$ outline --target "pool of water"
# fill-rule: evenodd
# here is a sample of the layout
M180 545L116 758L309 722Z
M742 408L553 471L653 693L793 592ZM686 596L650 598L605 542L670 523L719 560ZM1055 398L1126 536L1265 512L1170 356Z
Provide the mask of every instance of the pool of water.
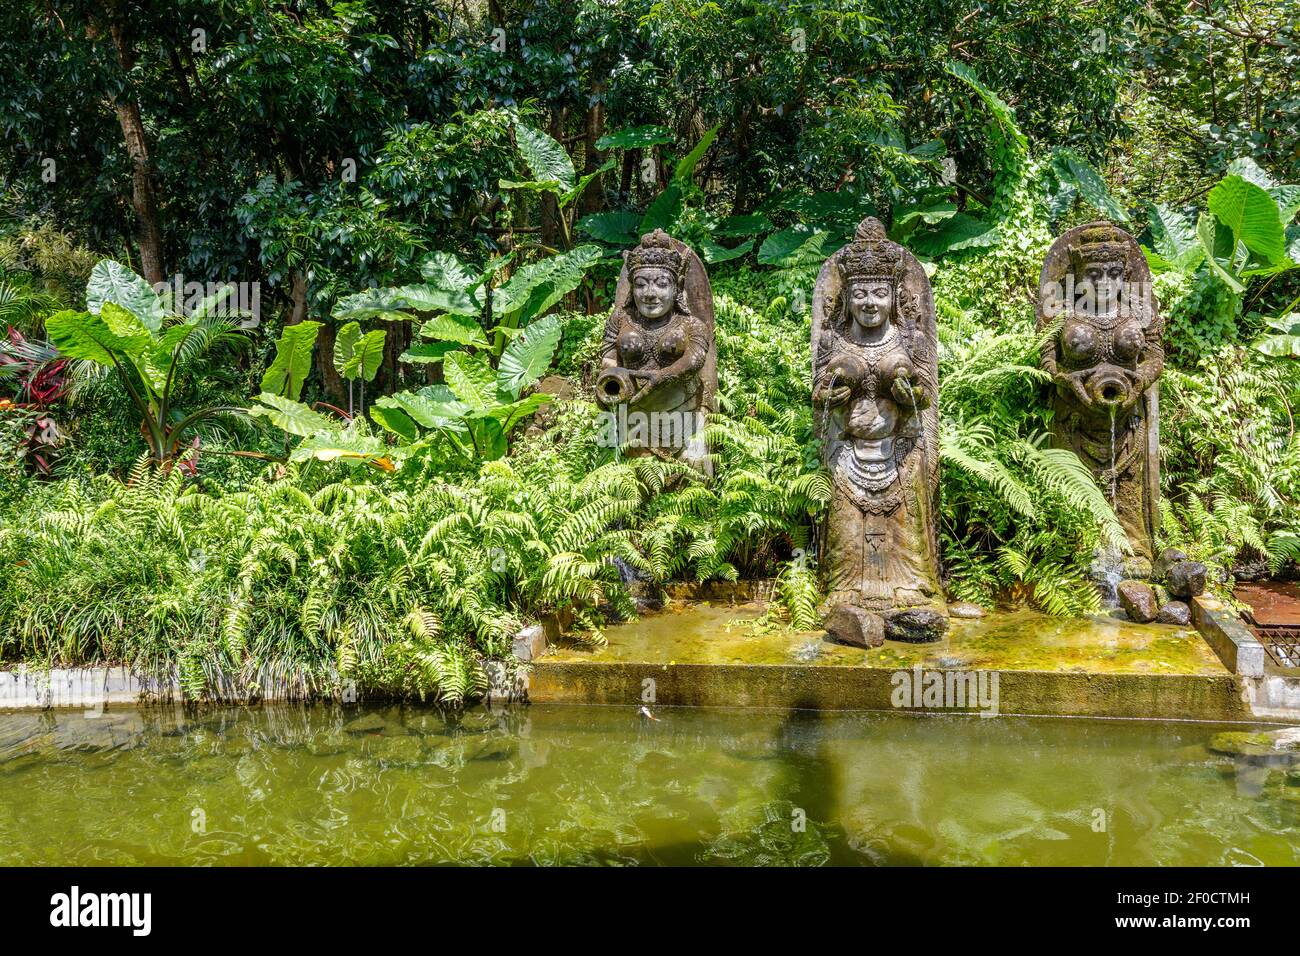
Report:
M1291 765L1261 765L1211 753L1206 743L1223 727L1205 724L662 708L647 722L632 708L538 705L455 715L414 707L376 709L282 706L184 715L175 709L0 715L0 864L779 864L864 864L1294 865L1300 862L1300 770Z

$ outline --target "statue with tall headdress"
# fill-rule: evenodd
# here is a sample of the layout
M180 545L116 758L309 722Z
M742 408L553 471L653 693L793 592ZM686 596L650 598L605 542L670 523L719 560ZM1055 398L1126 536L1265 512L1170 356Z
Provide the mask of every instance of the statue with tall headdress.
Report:
M870 217L859 224L854 241L837 251L824 265L818 277L813 302L813 403L823 462L832 477L832 500L820 541L827 588L827 628L835 638L868 646L880 643L885 633L904 639L936 639L946 630L935 525L938 484L937 353L935 315L930 285L921 264L903 247L887 239L880 221ZM900 614L907 616L907 627L890 626Z
M626 253L616 289L614 307L607 321L595 389L597 399L618 422L618 443L631 454L651 454L687 462L707 473L712 473L703 435L705 414L714 410L717 380L712 293L702 261L689 247L658 229L644 236L636 248Z
M1037 318L1040 331L1055 330L1043 343L1042 365L1053 376L1054 445L1074 451L1095 476L1113 505L1135 554L1150 561L1154 552L1154 536L1159 520L1158 379L1163 369L1162 322L1152 290L1150 269L1139 246L1128 233L1108 221L1097 221L1069 230L1052 244L1042 268Z

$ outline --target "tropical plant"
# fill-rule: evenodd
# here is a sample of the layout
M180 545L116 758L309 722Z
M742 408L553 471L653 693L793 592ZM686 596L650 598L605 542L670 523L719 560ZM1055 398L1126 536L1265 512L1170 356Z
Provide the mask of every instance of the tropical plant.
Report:
M182 375L214 349L243 347L246 343L239 331L239 321L223 304L234 289L228 285L203 301L187 314L168 313L163 301L148 283L125 266L112 260L103 260L94 267L86 289L87 312L64 310L47 317L46 328L50 341L65 358L82 360L115 370L138 413L152 462L169 467L181 453L187 434L215 416L243 413L241 406L213 406L182 414L172 401Z

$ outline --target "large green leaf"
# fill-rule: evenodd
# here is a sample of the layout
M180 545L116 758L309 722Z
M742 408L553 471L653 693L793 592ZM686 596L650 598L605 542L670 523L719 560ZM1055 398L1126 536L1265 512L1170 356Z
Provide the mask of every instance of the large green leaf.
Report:
M407 285L391 289L396 301L400 303L402 308L433 312L445 312L466 316L477 316L482 310L482 299L481 292L477 291L473 294L462 290L450 290L438 288L428 285Z
M598 240L614 245L634 245L638 238L636 231L642 217L639 213L627 211L614 211L590 214L580 219L577 225L580 231Z
M420 328L420 335L425 338L465 345L486 346L488 343L483 331L476 318L447 313L436 316L422 324Z
M310 436L305 439L291 452L290 461L316 460L328 462L337 461L364 463L381 470L390 472L394 470L394 465L388 456L393 452L379 438L346 430Z
M1226 175L1209 193L1207 203L1209 210L1232 231L1233 237L1266 263L1275 264L1286 258L1285 223L1281 220L1277 202L1266 190L1237 174Z
M701 245L705 260L711 264L724 262L744 256L752 250L756 242L755 238L750 238L732 248L728 248L710 240L704 240Z
M657 229L667 229L674 223L680 213L682 205L682 189L674 182L659 193L647 209L637 229L638 234L645 234Z
M524 418L534 413L539 407L555 400L554 396L546 393L537 392L518 400L494 407L491 412L490 417L500 422L504 433L508 434L513 427Z
M1006 137L1008 144L1022 154L1028 149L1028 140L1017 124L1014 111L1004 100L982 83L973 71L963 63L950 60L945 64L947 71L975 91L992 113L996 125Z
M1052 153L1052 168L1059 180L1076 188L1082 198L1109 219L1119 222L1127 222L1129 218L1124 208L1111 194L1103 178L1081 155L1067 147L1057 147Z
M665 127L651 125L623 129L600 137L596 142L596 148L601 151L617 148L645 148L656 145L671 143L673 139L672 133Z
M729 238L749 237L773 229L773 224L766 216L759 214L748 214L731 216L721 222L713 232L714 237Z
M1217 277L1235 293L1240 294L1246 290L1244 284L1220 262L1216 254L1219 243L1219 231L1216 217L1209 213L1201 213L1197 225L1197 234L1203 248L1206 262ZM1228 251L1230 255L1235 246L1229 229L1225 228L1230 242Z
M1269 320L1269 326L1277 330L1277 334L1266 335L1254 343L1254 347L1262 353L1270 356L1300 358L1300 313L1292 313L1287 316Z
M1152 265L1160 271L1172 269L1182 272L1190 272L1204 259L1204 250L1198 241L1196 229L1188 218L1175 210L1160 204L1149 204L1148 209L1153 248L1148 251L1148 261L1154 259Z
M432 253L421 264L421 275L431 287L445 291L467 293L477 285L478 278L453 254L441 251Z
M826 241L829 237L828 233L813 228L803 223L770 234L761 245L757 256L759 263L767 265L788 265L809 260L818 256L823 252Z
M540 183L555 182L561 190L568 191L574 187L576 176L573 164L561 144L544 132L519 123L515 128L516 143L520 153L533 176Z
M909 240L913 251L933 258L949 252L967 249L988 248L996 244L999 236L998 228L966 214L958 213L943 222L933 231L918 232Z
M517 398L523 389L537 381L549 366L562 335L562 321L558 315L550 315L533 322L525 328L523 334L511 341L502 354L499 362L496 386L498 394L508 395L513 399Z
M330 430L338 426L335 421L302 403L274 393L264 391L257 398L261 404L250 407L248 411L250 415L265 417L273 424L290 434L303 437Z
M467 430L463 419L473 410L461 400L445 385L439 384L425 387L418 392L400 392L377 400L374 406L400 412L425 428L438 428L461 432ZM403 434L378 416L377 421L399 434Z
M430 364L442 361L447 353L457 348L459 343L443 341L444 342L418 343L410 347L399 356L399 361L415 364Z
M360 379L366 382L373 382L383 362L386 333L384 329L372 329L361 337L342 371L343 377L348 380Z
M482 354L471 355L461 351L446 354L443 363L444 374L447 384L458 400L468 406L471 411L484 412L498 403L496 387L496 373Z
M105 259L97 263L93 268L86 287L87 308L93 314L99 314L105 301L115 303L133 314L152 332L157 332L162 324L165 313L163 302L147 281L122 264L113 260Z
M46 334L50 341L64 357L89 361L113 368L115 361L130 361L131 357L140 355L140 341L134 337L118 335L108 325L101 314L64 310L49 316L45 319ZM118 308L110 303L110 308Z
M717 136L721 127L720 123L707 131L693 149L678 162L674 170L672 181L674 185L684 188L690 181L696 167L702 159Z
M263 377L261 385L262 391L288 397L295 400L299 398L304 384L312 366L312 352L321 324L314 321L305 321L285 326L276 345L276 355Z
M380 403L385 399L381 399L369 408L369 413L372 419L386 430L401 438L403 442L408 444L416 442L419 438L419 430L414 421L398 406Z
M345 324L336 331L333 354L333 363L336 370L344 379L353 380L355 375L349 376L345 370L354 353L362 335L359 323L353 321Z
M377 319L385 321L406 321L412 319L411 315L404 310L408 308L405 300L397 294L397 290L382 288L372 288L338 299L331 313L336 320L360 320Z
M591 244L584 244L573 249L520 267L493 295L493 310L498 315L518 315L520 325L532 316L542 313L579 286L588 270L601 259L601 248Z

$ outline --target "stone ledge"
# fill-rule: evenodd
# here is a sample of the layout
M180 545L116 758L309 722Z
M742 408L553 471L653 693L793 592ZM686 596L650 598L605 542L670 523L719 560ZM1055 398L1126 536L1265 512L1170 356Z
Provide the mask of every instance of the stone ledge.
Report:
M527 693L531 702L639 706L650 687L654 703L664 706L692 706L846 710L904 710L927 713L979 713L978 708L952 709L894 708L895 671L887 668L834 666L601 662L548 662L546 658L534 664ZM1114 674L1012 670L998 670L998 713L1002 715L1051 716L1210 721L1256 721L1239 679L1233 676Z
M1191 603L1193 624L1230 672L1245 678L1257 678L1264 676L1265 660L1264 647L1255 637L1233 609L1221 601L1202 594L1192 599Z
M0 671L0 710L17 709L82 708L93 710L108 704L135 704L145 697L159 694L164 688L156 683L142 680L122 666L78 668L56 668L45 671L22 667L12 671Z

